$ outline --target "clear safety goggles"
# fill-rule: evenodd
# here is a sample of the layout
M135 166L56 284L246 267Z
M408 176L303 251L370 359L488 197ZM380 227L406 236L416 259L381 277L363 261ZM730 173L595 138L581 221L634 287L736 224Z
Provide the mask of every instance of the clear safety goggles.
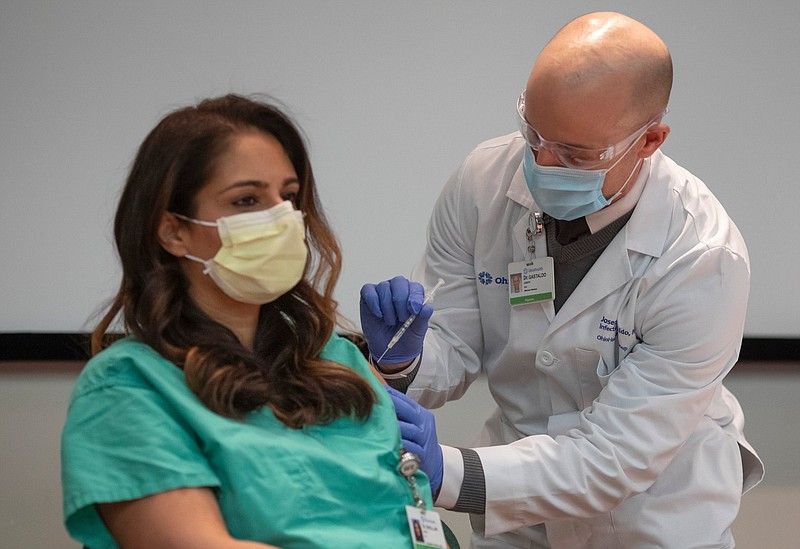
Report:
M621 141L603 148L588 149L545 139L527 121L524 114L525 100L524 91L519 97L517 103L517 109L519 117L520 131L528 144L533 150L546 149L552 153L562 166L569 168L588 170L597 168L619 156L626 153L630 148L649 128L658 123L660 118L668 111L666 110L652 118L643 126L632 134Z

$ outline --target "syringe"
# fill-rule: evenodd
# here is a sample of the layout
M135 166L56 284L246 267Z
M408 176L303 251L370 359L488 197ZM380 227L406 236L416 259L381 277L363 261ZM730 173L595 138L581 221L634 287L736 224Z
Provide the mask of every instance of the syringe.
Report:
M416 318L418 314L411 314L390 340L385 351L381 355L376 362L380 362L386 354L400 339ZM444 279L439 278L437 283L428 293L427 291L421 307L423 307L432 300L437 289L444 284Z

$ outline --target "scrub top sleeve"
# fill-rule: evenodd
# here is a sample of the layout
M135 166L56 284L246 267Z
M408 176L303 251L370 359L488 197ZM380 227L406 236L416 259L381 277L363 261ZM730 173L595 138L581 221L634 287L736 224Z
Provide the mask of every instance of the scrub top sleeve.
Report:
M192 428L161 395L150 388L139 386L106 386L76 396L71 402L62 437L62 483L64 494L64 513L67 529L79 540L103 539L107 533L92 504L134 499L176 488L205 486L216 487L221 484L204 457Z
M321 358L335 362L351 368L371 381L376 379L367 361L367 359L355 343L346 338L334 333L330 338L320 353Z

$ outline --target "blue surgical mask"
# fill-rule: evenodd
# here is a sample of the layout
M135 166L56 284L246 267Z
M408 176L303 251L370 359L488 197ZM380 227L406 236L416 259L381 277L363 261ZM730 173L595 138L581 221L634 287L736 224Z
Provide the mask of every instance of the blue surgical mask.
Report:
M624 154L608 168L597 170L583 170L554 166L541 166L537 164L530 146L524 145L523 170L527 185L536 204L546 213L556 219L570 221L596 212L605 207L619 197L638 167L638 161L625 183L615 195L607 199L603 195L602 190L606 174L625 156Z

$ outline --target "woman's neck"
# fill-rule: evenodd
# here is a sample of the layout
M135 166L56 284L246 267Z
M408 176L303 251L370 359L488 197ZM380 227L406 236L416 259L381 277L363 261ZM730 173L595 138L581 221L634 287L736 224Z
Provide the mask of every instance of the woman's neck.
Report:
M210 295L200 292L194 293L190 291L191 297L202 311L213 320L231 330L244 347L252 350L260 311L260 305L244 303L234 300L221 292L217 295Z

